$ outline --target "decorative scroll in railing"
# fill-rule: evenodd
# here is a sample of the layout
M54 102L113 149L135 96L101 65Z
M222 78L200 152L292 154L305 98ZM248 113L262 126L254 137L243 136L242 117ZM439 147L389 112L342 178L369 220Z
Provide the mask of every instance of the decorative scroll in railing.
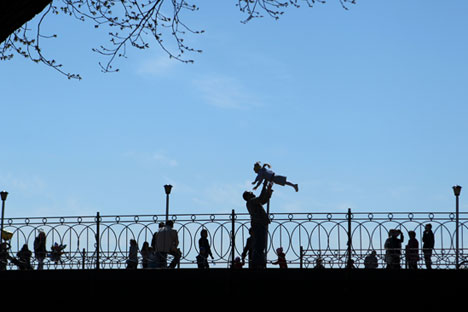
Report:
M385 268L385 243L390 229L400 229L404 235L402 258L402 267L404 267L404 247L408 240L408 231L415 231L420 249L419 267L425 268L421 249L424 228L427 223L431 223L435 239L435 246L432 258L434 268L455 268L456 242L455 214L451 213L352 213L350 223L347 213L308 213L270 214L269 237L267 251L268 267L278 267L271 263L277 259L276 249L282 247L290 267L313 268L318 258L322 259L325 268L346 268L348 257L348 228L351 228L351 257L356 268L363 268L364 259L371 251L376 250L380 268ZM5 219L4 229L13 234L9 241L10 247L9 254L14 258L25 243L32 252L34 240L40 231L45 231L47 250L55 243L66 246L59 262L46 259L44 269L94 269L125 268L128 257L130 239L135 239L140 249L144 242L151 243L153 235L157 230L160 222L164 222L165 216L157 215L98 216L30 218L15 218ZM196 257L199 252L198 242L201 230L206 228L214 259L209 259L211 268L227 268L234 257L240 256L249 235L250 219L248 214L233 214L196 214L173 215L169 217L178 233L182 257L180 263L181 268L196 267ZM468 239L468 214L459 214L459 262L467 261ZM35 269L37 265L33 252L32 264ZM15 265L10 262L7 269L16 269ZM234 246L231 235L234 231ZM96 236L100 237L97 245Z

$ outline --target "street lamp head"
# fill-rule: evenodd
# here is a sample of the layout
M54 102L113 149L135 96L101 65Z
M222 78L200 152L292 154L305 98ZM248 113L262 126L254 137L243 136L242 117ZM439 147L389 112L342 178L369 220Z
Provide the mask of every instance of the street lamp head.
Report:
M452 187L454 192L455 197L456 196L459 196L461 192L462 187L458 185Z
M4 201L7 199L8 192L4 191L2 191L0 192L1 200Z
M164 185L165 192L168 196L170 194L172 187L172 185Z

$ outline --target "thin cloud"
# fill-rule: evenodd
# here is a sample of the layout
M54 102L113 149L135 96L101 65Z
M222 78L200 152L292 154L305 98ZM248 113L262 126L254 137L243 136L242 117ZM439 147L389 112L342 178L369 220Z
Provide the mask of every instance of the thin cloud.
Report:
M245 207L245 202L242 197L243 191L251 189L251 184L247 182L245 183L213 183L198 190L193 192L194 195L191 200L197 206L200 211L223 213L229 212L233 209L240 212L246 212Z
M160 57L145 60L139 65L137 69L137 73L141 75L164 75L171 71L176 67L177 61L169 58L160 56Z
M173 167L177 167L178 165L178 161L166 155L165 153L161 152L155 152L154 154L153 152L152 158L159 163L166 166Z
M194 86L198 90L205 101L212 106L223 109L246 109L260 105L260 102L251 90L238 80L234 78L225 76L215 75L214 76L204 77L193 82Z
M177 167L180 163L174 158L169 156L166 152L162 151L150 152L151 153L145 152L140 152L131 151L124 153L124 157L140 162L150 164L155 164L166 167Z
M0 175L0 184L9 188L12 188L7 191L15 191L23 193L32 194L42 193L46 190L48 186L45 179L43 177L35 176L14 176L10 174L5 175Z

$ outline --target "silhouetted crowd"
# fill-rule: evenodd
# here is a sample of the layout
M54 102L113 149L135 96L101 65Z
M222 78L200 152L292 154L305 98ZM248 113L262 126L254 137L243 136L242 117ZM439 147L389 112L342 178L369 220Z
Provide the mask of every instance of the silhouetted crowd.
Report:
M158 231L154 233L151 243L145 242L143 244L141 250L139 250L137 243L134 239L130 240L129 256L127 262L127 269L136 269L138 266L138 253L140 253L142 258L142 266L144 269L165 268L175 268L179 266L181 256L181 252L178 246L179 243L177 231L172 227L174 226L173 221L170 220L165 223L160 223ZM172 259L168 266L168 256L172 256Z
M52 245L49 252L46 249L46 236L43 231L39 231L39 233L35 239L33 249L35 258L37 262L37 270L42 270L44 265L44 260L48 257L53 263L58 264L62 262L61 258L66 245L55 243ZM9 243L5 241L0 244L0 271L6 270L9 261L15 265L21 270L32 270L31 260L33 253L25 243L17 253L15 258L9 254L10 247Z
M422 237L422 249L414 231L408 231L409 239L403 248L404 236L402 231L397 229L391 229L384 245L385 253L378 256L375 250L365 257L363 266L367 269L375 269L379 267L379 257L387 269L400 269L403 258L406 269L417 269L419 261L423 259L427 270L432 268L432 255L435 243L431 224L426 224ZM126 269L138 269L140 262L143 269L170 268L179 267L181 252L179 248L178 232L174 228L174 222L169 220L165 223L160 223L159 228L152 237L151 242L144 242L140 250L136 240L131 239L126 264ZM266 268L267 261L265 248L267 228L269 221L262 212L262 206L271 195L271 189L265 186L260 197L246 196L246 201L252 216L251 228L240 258L236 257L230 267L237 269L243 268L246 263L248 268ZM37 263L37 270L43 269L45 259L49 258L51 262L57 264L62 263L61 257L66 246L55 243L51 246L50 251L46 251L46 234L41 230L34 241L33 252L26 243L17 253L15 258L9 254L10 245L6 242L0 243L0 270L6 270L9 261L21 270L32 270L31 260L34 255ZM211 250L207 229L201 229L198 244L199 253L196 257L197 267L201 269L210 269L210 258L214 265L214 258ZM277 260L269 262L283 269L288 267L285 253L281 247L276 250ZM325 269L322 258L316 257L314 269ZM256 239L255 235L261 235L261 239Z
M420 253L419 242L414 231L408 231L409 239L403 250L404 235L402 231L397 229L391 229L389 232L389 236L386 240L384 245L385 251L384 259L387 269L401 269L401 261L404 255L405 261L405 268L410 269L417 269L420 258ZM434 235L432 231L432 226L429 222L425 227L422 237L422 253L425 265L427 269L432 269L432 255L435 243ZM377 251L372 251L371 254L366 257L364 261L365 268L374 269L378 267Z

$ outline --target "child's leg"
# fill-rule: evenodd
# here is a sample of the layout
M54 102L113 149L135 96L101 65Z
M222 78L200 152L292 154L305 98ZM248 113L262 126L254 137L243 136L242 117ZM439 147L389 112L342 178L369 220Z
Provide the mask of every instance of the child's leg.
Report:
M285 184L291 186L295 189L296 192L298 192L298 184L294 184L288 181L287 180Z
M288 179L284 176L279 175L275 175L273 178L273 182L276 184L284 186L284 185L288 185L293 187L296 191L297 193L298 189L298 185L292 183L286 180Z

